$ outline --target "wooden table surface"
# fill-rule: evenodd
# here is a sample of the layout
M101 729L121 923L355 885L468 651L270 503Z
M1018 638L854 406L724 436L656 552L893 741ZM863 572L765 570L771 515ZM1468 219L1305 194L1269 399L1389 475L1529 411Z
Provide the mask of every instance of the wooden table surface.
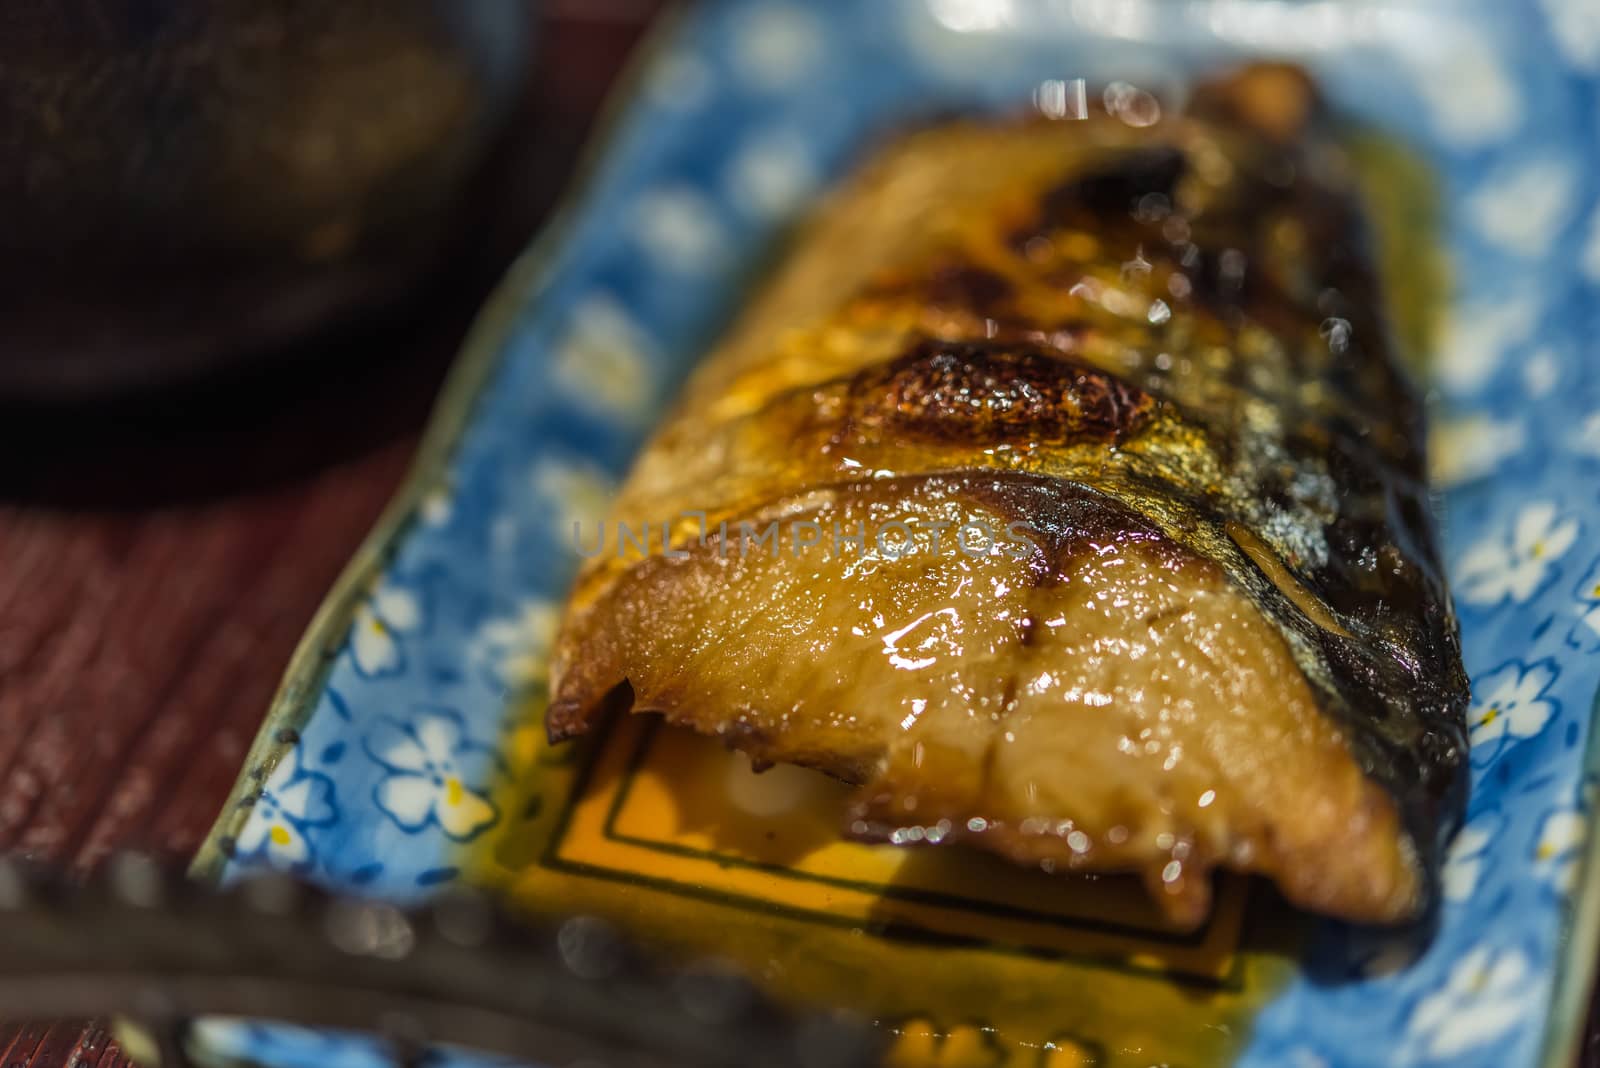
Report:
M604 93L655 5L647 0L569 0L543 3L523 105L485 176L484 210L461 251L408 307L385 323L306 347L273 366L120 409L0 412L0 848L87 872L121 847L152 851L182 863L192 854L224 801L298 636L405 472L438 385L479 305L559 194ZM101 1025L68 1020L51 1024L0 1023L0 1066L35 1068L128 1064Z
M480 303L554 202L610 83L657 0L546 0L537 30L536 57L520 111L486 177L485 216L461 252L404 312L355 334L305 347L274 366L120 409L40 412L0 410L0 851L15 851L86 873L120 848L137 848L186 862L219 810L296 641L324 595L405 472L438 385ZM0 1064L8 1068L118 1068L129 1063L100 1023L77 1021L0 1023ZM1599 1066L1593 1022L1584 1064Z

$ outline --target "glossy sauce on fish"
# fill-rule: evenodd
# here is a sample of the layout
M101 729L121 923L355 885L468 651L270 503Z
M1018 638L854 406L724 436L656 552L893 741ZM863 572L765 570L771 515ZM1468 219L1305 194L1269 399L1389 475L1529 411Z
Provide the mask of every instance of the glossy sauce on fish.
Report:
M669 552L616 551L589 561L573 591L557 646L548 729L556 740L587 731L611 694L769 761L816 767L859 786L843 834L910 845L965 842L1050 871L1135 871L1177 920L1200 920L1215 866L1268 874L1297 905L1359 921L1402 922L1427 906L1440 838L1462 804L1466 685L1422 483L1420 409L1390 350L1345 157L1323 135L1314 93L1297 73L1266 66L1198 89L1185 115L1132 126L1113 112L1082 121L949 122L895 140L834 194L762 295L698 372L628 479L614 522L672 522Z

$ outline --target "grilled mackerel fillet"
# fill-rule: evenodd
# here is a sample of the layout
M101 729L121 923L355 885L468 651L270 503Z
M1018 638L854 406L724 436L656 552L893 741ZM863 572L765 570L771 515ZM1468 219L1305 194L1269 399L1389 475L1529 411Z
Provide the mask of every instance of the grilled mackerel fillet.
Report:
M1463 804L1467 684L1426 500L1419 403L1392 355L1345 158L1327 136L1311 85L1293 69L1259 66L1199 88L1184 113L1152 122L1148 99L1132 115L1112 100L1084 121L954 121L915 131L884 147L825 203L774 278L692 380L625 483L612 522L658 525L647 550L607 543L581 570L557 640L548 728L553 740L585 733L613 695L768 761L811 766L860 786L845 832L865 840L969 844L1051 871L1137 872L1178 922L1205 917L1214 867L1265 874L1299 906L1360 922L1395 923L1414 917L1430 902L1440 838Z

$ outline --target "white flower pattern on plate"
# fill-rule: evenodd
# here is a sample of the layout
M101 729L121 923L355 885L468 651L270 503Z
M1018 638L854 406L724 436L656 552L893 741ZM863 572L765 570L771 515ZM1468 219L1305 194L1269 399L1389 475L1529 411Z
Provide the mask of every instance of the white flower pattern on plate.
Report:
M275 867L299 871L310 866L315 853L305 833L306 828L330 825L337 818L332 781L323 774L302 770L297 750L284 756L264 783L252 806L252 810L235 843L235 856L242 858L262 858Z
M1428 454L1431 478L1437 487L1450 487L1475 481L1493 473L1502 461L1520 451L1526 442L1526 429L1519 419L1500 421L1479 412L1450 420L1435 421L1429 435Z
M1569 441L1572 448L1580 454L1591 457L1600 458L1600 410L1588 414L1582 419L1579 426L1571 435Z
M467 840L497 821L498 811L480 789L468 783L468 770L462 767L462 757L477 753L488 754L488 748L467 738L460 715L452 709L423 709L417 719L409 723L386 719L362 741L368 756L388 772L376 785L373 796L378 808L404 830L415 833L434 823L451 839Z
M1496 604L1508 599L1518 604L1529 600L1551 576L1552 565L1571 548L1578 536L1579 524L1576 518L1561 518L1556 505L1548 500L1526 504L1507 528L1480 541L1463 555L1456 571L1458 596L1465 602L1475 604Z
M655 394L653 363L649 356L650 342L625 308L615 297L603 292L589 295L575 304L565 336L556 348L553 360L554 375L579 405L632 419L642 416Z
M482 667L499 692L519 693L547 682L549 653L559 618L556 606L549 600L537 598L525 601L514 616L492 618L482 623L469 648L469 658Z
M1520 163L1503 173L1492 176L1471 198L1467 205L1473 224L1484 237L1508 251L1528 258L1545 252L1571 215L1579 180L1570 161L1545 158Z
M1530 738L1540 733L1555 715L1555 704L1544 696L1558 675L1549 662L1541 662L1525 668L1515 661L1497 669L1473 684L1474 701L1467 714L1472 764L1483 768L1494 761L1505 747L1513 741Z
M453 516L454 503L449 485L446 481L440 481L425 492L419 501L418 514L421 520L429 526L438 527L447 524Z
M1522 376L1524 385L1530 397L1536 399L1547 395L1558 384L1562 373L1561 369L1565 362L1559 358L1548 348L1542 348L1530 354L1524 363Z
M1419 1000L1411 1013L1407 1033L1424 1059L1449 1063L1452 1058L1491 1041L1512 1028L1539 999L1541 981L1531 974L1526 955L1517 949L1496 950L1480 945L1464 956L1451 973L1446 985Z
M364 677L373 678L399 674L405 665L404 651L396 635L416 631L423 623L423 608L416 591L383 578L357 609L351 629L350 648L356 668Z
M1570 639L1573 645L1587 652L1600 651L1600 558L1597 558L1578 584L1576 595L1579 602L1579 621L1572 629Z
M742 210L757 217L785 218L799 208L819 182L817 165L808 142L800 133L792 131L770 131L752 139L732 161L727 178L730 194Z
M1596 5L1593 0L1541 0L1550 26L1551 34L1558 48L1573 66L1587 71L1600 71L1600 5Z
M731 57L738 71L748 84L759 89L772 90L786 88L803 78L822 53L823 45L821 32L814 20L800 5L768 3L756 6L742 15L735 30L736 37Z
M536 462L530 474L532 488L554 521L561 539L571 539L571 546L579 552L587 552L597 541L603 547L608 509L616 491L616 481L610 473L585 460L546 456Z
M1500 821L1493 814L1479 818L1461 829L1451 844L1443 865L1441 875L1444 897L1451 901L1462 901L1470 898L1478 883L1489 846L1497 833Z
M1543 818L1534 852L1535 868L1540 877L1546 880L1562 895L1569 893L1575 885L1579 859L1586 840L1586 817L1575 807L1563 807L1550 812Z
M1485 384L1504 362L1508 352L1528 339L1537 326L1545 304L1542 294L1524 291L1497 295L1493 301L1478 300L1456 310L1445 327L1446 335L1440 350L1449 353L1449 358L1441 361L1436 370L1439 383L1454 394L1470 393Z
M1407 67L1419 96L1429 111L1433 126L1445 140L1461 146L1482 145L1513 131L1523 119L1523 106L1515 80L1506 70L1494 43L1476 26L1460 24L1449 27L1448 40L1438 40L1433 48L1404 50L1399 54Z
M1290 1054L1286 1068L1329 1068L1329 1062L1313 1050L1304 1048L1295 1051Z
M635 237L645 250L665 270L692 273L706 271L717 265L728 252L728 239L716 210L705 196L692 188L677 186L646 191L640 195L632 213Z

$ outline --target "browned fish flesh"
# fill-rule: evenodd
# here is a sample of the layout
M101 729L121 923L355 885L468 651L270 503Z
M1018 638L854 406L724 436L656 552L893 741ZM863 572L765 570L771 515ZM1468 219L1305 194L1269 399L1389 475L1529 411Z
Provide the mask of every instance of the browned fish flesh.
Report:
M1308 80L1288 67L1258 66L1198 87L1181 115L1123 114L1114 96L1086 120L946 120L892 139L825 201L771 280L687 385L615 501L610 524L655 524L651 543L604 544L577 578L556 644L548 727L553 740L589 731L613 695L768 761L807 765L860 786L845 832L864 840L973 845L1051 871L1138 872L1175 920L1197 923L1207 913L1213 868L1262 873L1302 907L1364 923L1413 919L1432 900L1440 841L1463 805L1466 683L1424 486L1420 406L1390 344L1350 169Z

